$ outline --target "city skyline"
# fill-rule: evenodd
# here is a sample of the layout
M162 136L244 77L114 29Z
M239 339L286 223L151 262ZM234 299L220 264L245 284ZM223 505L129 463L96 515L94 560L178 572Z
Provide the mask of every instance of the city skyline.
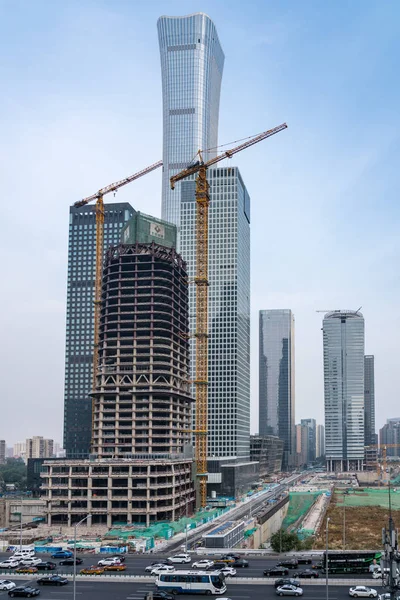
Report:
M287 120L288 132L238 157L237 162L252 198L252 326L251 371L252 432L258 429L257 310L290 306L296 316L296 419L311 417L323 422L323 389L320 317L314 310L347 306L357 309L361 304L368 323L366 352L375 354L376 428L396 412L396 335L381 335L398 328L397 308L398 288L396 276L400 244L397 237L397 145L393 143L400 129L397 107L397 83L391 73L399 45L397 27L399 7L391 2L379 7L352 2L344 28L341 9L331 4L319 12L314 2L302 7L255 2L249 8L233 2L228 17L222 7L205 1L201 8L214 21L226 56L220 110L219 143L236 140ZM1 323L5 343L2 353L2 375L8 408L0 438L26 439L32 430L61 439L65 324L65 279L67 259L67 234L65 224L71 203L161 158L162 136L161 82L156 22L162 14L185 15L200 9L194 2L176 2L172 10L163 1L136 8L127 3L106 1L97 6L73 1L67 5L26 4L23 14L10 4L4 12L5 34L1 41L7 95L1 99L2 147L6 207L1 238L5 279L13 292L4 296ZM161 216L161 171L119 191L118 198L145 212ZM101 47L93 47L87 34L95 25L105 38ZM21 410L27 411L35 404L27 424L18 419ZM16 234L29 242L29 251L15 245ZM16 275L16 259L23 258L24 273ZM114 85L103 86L106 79Z

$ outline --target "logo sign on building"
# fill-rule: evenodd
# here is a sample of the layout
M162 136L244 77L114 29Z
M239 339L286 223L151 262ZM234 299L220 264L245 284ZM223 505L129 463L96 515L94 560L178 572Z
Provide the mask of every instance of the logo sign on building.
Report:
M164 226L158 223L151 222L150 225L150 234L151 236L160 238L164 239L165 237L165 230Z

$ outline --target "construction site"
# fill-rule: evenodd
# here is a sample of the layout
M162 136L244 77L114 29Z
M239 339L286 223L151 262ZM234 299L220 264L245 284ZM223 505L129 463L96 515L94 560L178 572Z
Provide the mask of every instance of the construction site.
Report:
M105 249L104 223L105 219L104 195L111 193L160 167L160 161L74 204L70 227L86 227L94 212L85 212L85 206L95 199L96 245L94 292L94 335L91 397L92 401L90 459L45 460L41 471L43 497L46 501L46 519L48 526L70 527L79 521L88 526L143 525L147 528L156 523L174 522L207 506L209 437L208 433L209 383L209 302L209 186L206 169L286 129L285 123L205 161L199 151L196 162L171 177L171 189L180 181L197 176L192 195L196 208L194 223L196 266L195 279L195 331L191 332L189 326L189 293L187 264L176 251L177 230L173 224L133 211L133 215L123 230L120 244ZM194 381L189 379L189 340L195 338ZM242 474L242 484L236 483L230 493L233 497L249 483ZM246 468L253 481L258 480L254 461ZM233 471L240 474L241 462L232 466ZM195 389L194 403L191 393L192 383ZM192 420L192 404L194 404L194 424ZM219 477L214 473L214 484Z

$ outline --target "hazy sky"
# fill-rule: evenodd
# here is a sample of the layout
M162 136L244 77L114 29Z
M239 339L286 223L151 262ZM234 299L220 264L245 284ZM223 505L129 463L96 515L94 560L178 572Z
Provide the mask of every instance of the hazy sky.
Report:
M156 21L160 15L179 15L205 11L215 22L226 58L222 86L219 142L224 143L263 131L286 121L289 129L235 157L232 164L239 166L252 200L252 431L258 429L258 309L292 308L296 321L296 421L309 416L323 421L322 350L321 315L316 309L361 308L366 320L366 353L376 354L376 421L379 428L387 417L398 416L399 319L399 106L400 4L396 1L253 0L209 1L64 0L0 0L0 175L2 195L0 227L1 275L1 402L0 437L10 444L33 434L62 439L68 213L71 203L162 158L161 82ZM117 201L129 201L135 208L160 217L161 174L160 170L119 191Z

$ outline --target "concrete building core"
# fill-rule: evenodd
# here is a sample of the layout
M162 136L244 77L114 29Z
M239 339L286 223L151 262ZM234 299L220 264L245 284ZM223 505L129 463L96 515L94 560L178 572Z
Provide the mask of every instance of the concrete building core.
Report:
M176 250L154 243L138 243L113 246L107 251L103 270L102 301L99 343L99 360L93 397L92 453L89 460L44 461L42 474L48 505L48 524L65 523L71 525L91 513L89 524L142 523L147 526L156 521L174 520L193 511L195 498L192 470L193 463L190 436L192 399L189 392L188 294L186 265Z

